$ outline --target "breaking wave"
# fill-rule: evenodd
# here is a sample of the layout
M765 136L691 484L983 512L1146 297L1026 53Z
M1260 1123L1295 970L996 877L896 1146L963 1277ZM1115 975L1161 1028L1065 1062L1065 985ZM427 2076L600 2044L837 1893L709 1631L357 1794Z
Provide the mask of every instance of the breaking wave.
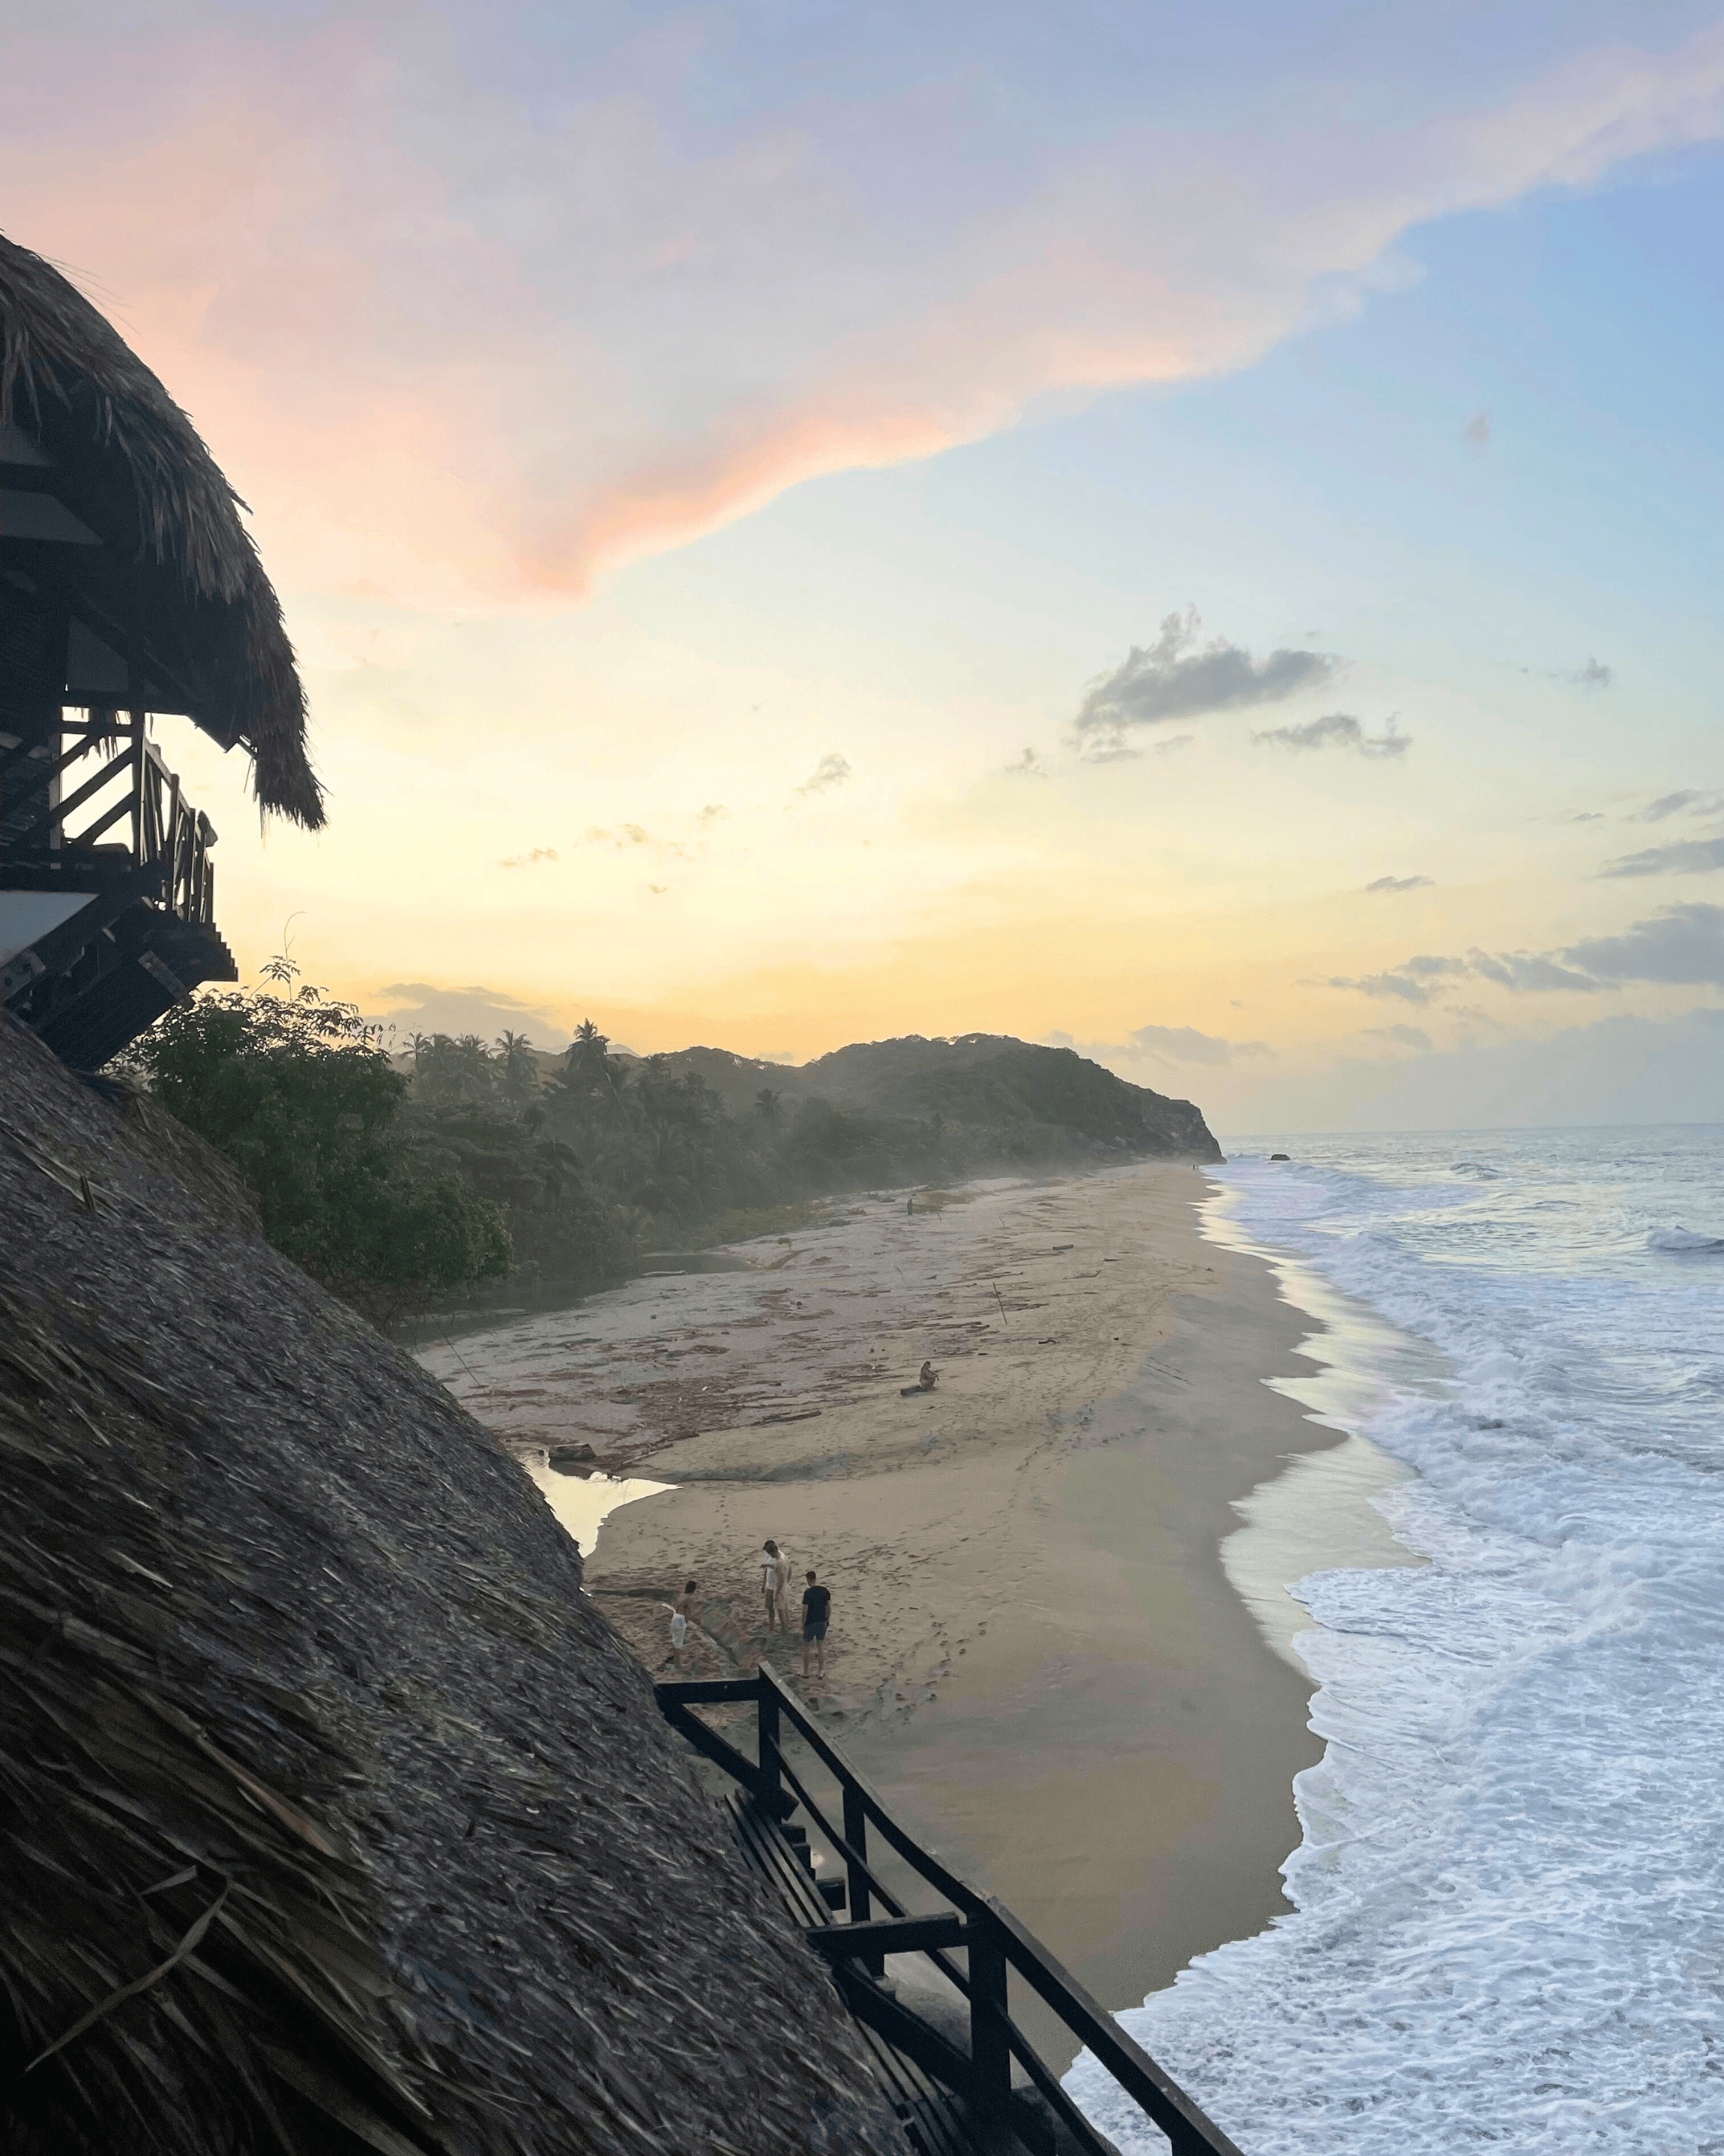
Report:
M1693 1134L1563 1133L1517 1135L1509 1176L1456 1196L1433 1140L1302 1141L1300 1173L1229 1168L1239 1224L1446 1352L1454 1376L1446 1393L1398 1394L1368 1431L1419 1473L1380 1503L1429 1568L1313 1574L1296 1590L1324 1629L1301 1640L1319 1685L1311 1715L1326 1754L1294 1785L1303 1840L1283 1869L1294 1911L1255 1938L1222 1946L1121 2020L1252 2156L1421 2156L1480 2145L1521 2156L1693 2156L1724 2148L1724 1780L1716 1769L1724 1693L1724 1280L1660 1265L1654 1252L1724 1248L1724 1241L1653 1224L1701 1194L1724 1216L1724 1147ZM1071 2071L1072 2091L1127 2156L1163 2147L1085 2055Z

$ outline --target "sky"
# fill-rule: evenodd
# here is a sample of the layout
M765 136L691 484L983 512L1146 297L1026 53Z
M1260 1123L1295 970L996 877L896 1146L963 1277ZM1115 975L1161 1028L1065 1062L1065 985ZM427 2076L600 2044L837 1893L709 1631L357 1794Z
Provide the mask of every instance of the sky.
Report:
M1724 4L1269 0L664 6L10 0L0 102L0 228L71 273L187 408L244 499L300 656L329 828L259 829L244 763L170 717L157 737L218 829L219 918L246 978L287 941L306 975L398 1028L520 1031L554 1047L587 1015L639 1052L701 1042L799 1061L854 1039L984 1030L1074 1045L1235 1131L1714 1118L1724 985L1724 757L1717 752L1721 342L1724 341Z

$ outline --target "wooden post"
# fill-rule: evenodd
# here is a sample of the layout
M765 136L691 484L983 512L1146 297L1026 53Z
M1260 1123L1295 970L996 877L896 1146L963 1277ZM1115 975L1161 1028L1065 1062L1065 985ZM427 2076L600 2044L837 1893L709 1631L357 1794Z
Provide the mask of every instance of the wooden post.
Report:
M179 915L178 888L181 875L180 852L180 782L177 773L171 775L171 786L167 812L164 842L168 860L167 890L167 909L172 914Z
M132 859L135 867L147 865L146 814L147 778L144 712L135 709L130 713L134 762L132 788L134 808Z
M762 1677L757 1704L757 1754L762 1779L767 1789L775 1793L781 1789L781 1727L779 1703L767 1679Z
M869 1922L871 1912L871 1893L865 1868L867 1822L861 1792L846 1783L843 1789L843 1835L854 1858L847 1861L847 1896L851 1922ZM865 1957L861 1964L869 1974L877 1979L885 1975L884 1955Z
M1004 2120L1009 2109L1011 2061L1005 2026L1007 2004L1007 1964L998 1926L989 1912L972 1911L966 1924L968 1974L971 1989L971 2051L973 2076L972 2100L978 2118L988 2126Z

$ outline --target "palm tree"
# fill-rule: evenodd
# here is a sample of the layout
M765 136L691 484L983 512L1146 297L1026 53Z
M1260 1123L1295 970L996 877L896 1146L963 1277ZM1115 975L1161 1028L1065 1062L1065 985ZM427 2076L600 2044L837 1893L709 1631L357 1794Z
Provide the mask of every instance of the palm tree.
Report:
M501 1052L502 1088L506 1099L517 1106L539 1089L538 1070L532 1059L532 1044L526 1036L505 1029L495 1044Z

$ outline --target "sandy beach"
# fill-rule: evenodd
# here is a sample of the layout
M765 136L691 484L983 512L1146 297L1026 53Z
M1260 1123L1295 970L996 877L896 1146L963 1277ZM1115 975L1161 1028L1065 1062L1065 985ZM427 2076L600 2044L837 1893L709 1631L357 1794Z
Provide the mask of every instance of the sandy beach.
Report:
M1220 1547L1290 1457L1338 1445L1278 1383L1311 1368L1296 1352L1315 1321L1290 1306L1269 1265L1199 1234L1194 1208L1211 1188L1189 1165L1140 1164L1057 1183L987 1183L909 1214L903 1194L854 1201L825 1229L735 1249L742 1270L642 1280L583 1304L424 1351L423 1360L556 1491L542 1448L586 1443L603 1471L676 1486L614 1512L587 1566L587 1584L658 1676L670 1674L667 1604L688 1575L698 1579L701 1630L688 1674L747 1670L764 1653L793 1676L801 1641L763 1631L755 1556L767 1535L834 1591L827 1681L807 1689L846 1748L913 1827L977 1883L1000 1893L1106 2003L1135 2004L1200 1951L1258 1929L1283 1907L1277 1869L1298 1838L1290 1782L1319 1753L1306 1722L1311 1682L1229 1583ZM1334 1562L1395 1562L1400 1553L1367 1505L1369 1473L1341 1484ZM925 1357L939 1374L933 1393L902 1397Z

